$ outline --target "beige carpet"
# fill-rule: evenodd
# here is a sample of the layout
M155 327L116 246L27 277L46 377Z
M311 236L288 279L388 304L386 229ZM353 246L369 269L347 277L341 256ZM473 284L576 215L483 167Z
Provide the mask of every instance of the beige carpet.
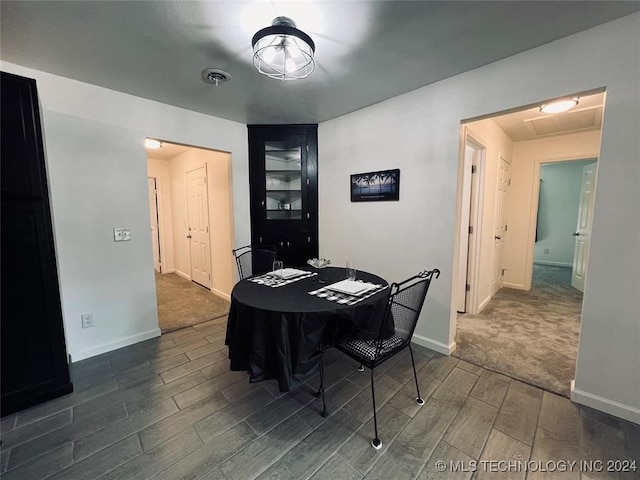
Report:
M155 273L156 282L158 309L159 325L163 334L168 332L228 315L230 302L225 299L214 294L207 289L174 273L162 274Z
M465 314L458 318L456 338L457 350L451 355L469 362L567 397L570 391L570 381L574 379L582 302L582 293L570 286L571 268L535 265L532 291L523 291L505 288L498 292L484 310L477 316Z

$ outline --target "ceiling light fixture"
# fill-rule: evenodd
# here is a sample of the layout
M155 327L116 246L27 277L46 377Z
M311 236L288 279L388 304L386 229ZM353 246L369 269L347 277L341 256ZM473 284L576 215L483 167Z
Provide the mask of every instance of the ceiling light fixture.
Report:
M574 107L580 102L577 96L572 98L567 98L551 102L547 104L542 104L540 107L540 112L548 114L552 114L565 112Z
M145 138L145 147L149 149L157 149L162 148L162 144L163 143L158 140L153 139L149 138Z
M261 29L253 36L252 45L254 53L253 62L259 72L270 77L284 81L302 79L307 77L313 72L315 64L314 59L315 45L312 39L304 32L296 28L296 24L290 18L281 16L274 19L271 26Z

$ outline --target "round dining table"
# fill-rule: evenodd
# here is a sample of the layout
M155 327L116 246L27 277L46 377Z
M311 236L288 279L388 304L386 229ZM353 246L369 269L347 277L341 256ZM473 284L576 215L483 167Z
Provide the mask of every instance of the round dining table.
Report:
M378 339L383 323L385 337L393 333L393 321L384 321L389 294L389 287L384 289L353 304L343 304L310 294L346 278L345 268L326 267L321 276L325 282L321 283L317 274L277 287L256 283L250 278L239 281L233 288L225 342L228 347L231 370L248 371L250 383L276 378L281 392L286 392L315 372L326 348L355 338L368 339ZM388 287L387 281L369 272L358 271L357 280ZM299 266L299 270L317 272L315 268Z

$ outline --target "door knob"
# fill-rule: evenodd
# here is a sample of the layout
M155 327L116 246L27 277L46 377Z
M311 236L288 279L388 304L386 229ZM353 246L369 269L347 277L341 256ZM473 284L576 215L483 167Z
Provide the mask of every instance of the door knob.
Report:
M576 232L571 235L575 237L581 236L580 235L580 233L578 232Z
M494 237L496 240L500 240L501 238L501 236L496 236Z

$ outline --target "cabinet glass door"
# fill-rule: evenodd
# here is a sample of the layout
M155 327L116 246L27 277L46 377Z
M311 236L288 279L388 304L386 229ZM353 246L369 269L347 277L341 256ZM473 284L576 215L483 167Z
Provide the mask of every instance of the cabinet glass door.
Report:
M302 171L303 166L302 147L301 142L267 140L264 144L265 152L265 193L266 220L291 220L302 219L303 201Z

